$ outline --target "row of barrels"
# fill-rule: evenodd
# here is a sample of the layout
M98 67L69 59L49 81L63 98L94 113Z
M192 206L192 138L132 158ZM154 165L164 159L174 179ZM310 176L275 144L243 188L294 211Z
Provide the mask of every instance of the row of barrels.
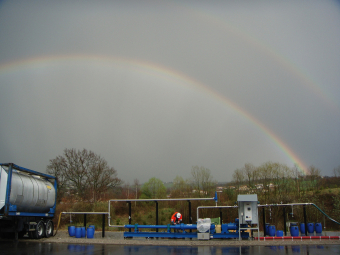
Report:
M306 228L305 223L300 223L300 227L299 229L298 223L290 223L290 235L294 237L299 235L301 231L301 236L304 236ZM307 223L307 234L310 235L314 235L314 231L317 235L322 235L322 224L320 223ZM265 229L265 236L269 236L274 237L275 235L278 237L282 237L283 235L283 231L281 230L276 231L276 229L274 225L266 224Z
M94 225L90 225L87 229L84 227L69 226L68 228L68 232L70 237L83 238L85 237L90 238L94 238L95 228L95 226Z

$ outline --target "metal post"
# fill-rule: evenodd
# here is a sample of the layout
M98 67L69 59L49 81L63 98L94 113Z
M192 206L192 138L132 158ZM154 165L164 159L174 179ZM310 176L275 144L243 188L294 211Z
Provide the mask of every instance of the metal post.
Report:
M106 237L105 236L105 214L103 214L102 217L102 238Z
M129 225L131 225L131 202L128 202L129 206ZM131 229L129 229L129 232L131 232Z
M156 205L156 225L158 225L158 203L159 202L155 201ZM158 232L158 228L156 228L156 232Z
M188 200L189 206L189 224L192 224L192 220L191 209L191 202L192 201ZM192 231L192 229L190 229L190 234ZM192 238L189 239L192 240Z
M191 207L191 201L190 200L188 201L189 205L189 224L192 224L192 220Z
M86 230L87 220L87 214L84 214L84 226Z
M265 217L265 207L262 208L263 214L263 226L264 236L266 236L266 231L265 233L266 227L265 223L266 225Z
M287 236L286 221L286 207L283 207L283 211L284 223L284 230L285 236Z
M222 224L222 209L220 207L220 224Z
M305 236L307 236L307 220L306 209L306 205L303 205L304 216L305 230Z

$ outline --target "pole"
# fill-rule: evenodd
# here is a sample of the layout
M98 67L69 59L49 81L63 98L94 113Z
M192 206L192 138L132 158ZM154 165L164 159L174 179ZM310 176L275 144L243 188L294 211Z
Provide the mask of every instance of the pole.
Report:
M307 220L306 209L306 205L303 205L304 216L305 230L305 236L307 236Z
M158 203L159 202L155 201L156 205L156 225L158 225ZM158 232L158 228L156 228L156 232Z
M284 231L286 237L287 235L286 220L286 207L283 207L283 211L284 223Z
M192 220L191 207L191 201L190 200L188 201L189 205L189 224L192 224Z
M128 202L129 206L129 225L131 225L131 202ZM129 229L129 232L131 232L131 229Z
M87 216L88 215L84 214L84 226L86 230L87 220Z
M106 237L105 236L105 214L103 214L102 217L102 238Z
M191 202L192 201L188 200L189 206L189 224L192 224L192 220L191 209ZM190 234L192 231L192 229L190 229ZM191 237L190 240L192 240Z
M218 223L222 224L222 209L220 207L220 222Z
M265 207L262 208L263 214L263 226L264 236L266 236L266 229L265 224L266 226L265 217Z

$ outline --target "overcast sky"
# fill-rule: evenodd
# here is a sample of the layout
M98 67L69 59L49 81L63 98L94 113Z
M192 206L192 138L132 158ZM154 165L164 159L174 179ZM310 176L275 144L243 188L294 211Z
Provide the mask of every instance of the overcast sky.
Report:
M313 165L320 169L323 175L332 175L333 168L340 166L340 5L338 1L293 1L0 1L0 163L12 162L44 173L50 160L62 154L65 148L88 149L102 156L117 170L119 178L131 184L136 177L142 183L153 177L170 182L178 175L186 179L190 177L191 167L197 165L210 169L214 179L218 181L231 181L233 171L247 163L258 165L268 161L284 163L291 167L298 163L303 168Z

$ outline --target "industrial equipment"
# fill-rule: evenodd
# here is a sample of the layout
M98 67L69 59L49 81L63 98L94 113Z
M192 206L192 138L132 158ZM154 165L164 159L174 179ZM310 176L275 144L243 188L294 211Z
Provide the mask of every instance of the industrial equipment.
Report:
M215 224L210 224L209 221L211 219L203 219L205 220L199 219L197 224L191 224L165 225L141 225L137 224L133 225L124 225L125 228L129 229L129 231L124 232L124 238L142 237L149 238L196 238L200 240L208 240L212 238L228 239L233 238L239 238L239 234L243 239L249 239L249 233L243 230L239 233L239 223L237 218L235 221L235 223L221 224L221 233L217 233ZM153 231L147 232L141 229L153 229Z
M18 166L12 163L0 164L0 236L8 236L14 235L15 239L24 236L27 232L31 238L39 239L43 237L48 237L52 236L54 227L52 219L54 217L56 206L57 182L55 177Z
M253 194L251 195L238 195L238 205L239 211L238 209L239 221L239 229L242 230L257 230L258 235L259 235L259 231L258 210L258 205L257 194ZM241 238L241 234L239 238L240 240Z

